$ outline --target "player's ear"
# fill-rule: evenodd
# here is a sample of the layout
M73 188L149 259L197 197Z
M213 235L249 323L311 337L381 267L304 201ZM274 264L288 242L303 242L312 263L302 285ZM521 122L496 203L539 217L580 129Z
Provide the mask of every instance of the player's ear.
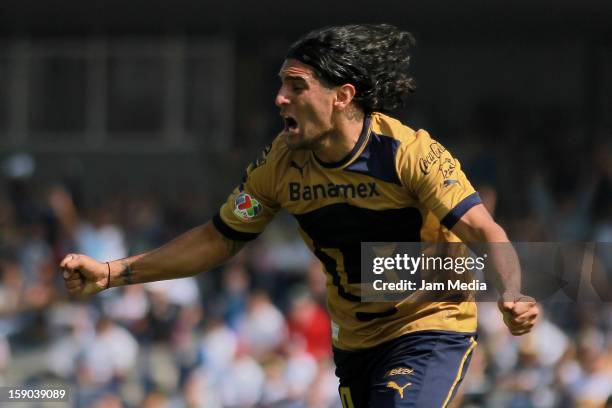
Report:
M356 93L356 88L351 84L344 84L336 88L336 99L334 103L335 107L341 110L346 109L350 105L354 98Z

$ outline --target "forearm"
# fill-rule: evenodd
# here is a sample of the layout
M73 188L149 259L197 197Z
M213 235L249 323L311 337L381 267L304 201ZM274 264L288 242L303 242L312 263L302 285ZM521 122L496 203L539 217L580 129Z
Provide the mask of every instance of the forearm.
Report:
M505 232L493 219L482 205L478 205L469 210L454 226L452 231L475 252L481 256L487 254L487 265L484 271L486 276L493 284L500 295L518 294L521 290L521 271L519 259Z
M519 260L516 251L513 246L509 241L505 232L500 226L494 223L493 225L481 231L483 242L487 244L482 245L484 251L487 255L488 264L484 271L486 276L494 285L499 294L503 297L521 293L521 269Z
M521 274L520 263L516 251L509 241L505 232L493 219L484 206L480 204L473 207L462 216L452 229L455 234L481 256L487 255L487 263L484 270L486 277L495 287L500 295L498 306L503 315L503 320L513 335L522 335L529 332L535 323L539 312L535 300L521 294Z
M152 251L127 258L109 262L110 270L110 287L178 278L192 276L200 272L208 270L222 264L239 251L243 243L229 240L219 233L210 221L185 233L166 244Z

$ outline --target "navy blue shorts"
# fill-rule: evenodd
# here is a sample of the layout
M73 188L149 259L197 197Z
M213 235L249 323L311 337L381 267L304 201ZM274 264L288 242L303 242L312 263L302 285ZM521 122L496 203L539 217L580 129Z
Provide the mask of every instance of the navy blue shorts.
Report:
M404 335L398 338L366 350L350 351L334 349L334 359L336 366L336 374L340 380L339 392L344 408L382 408L405 407L434 408L445 407L453 398L468 368L472 352L476 344L476 333L471 334L440 331L421 331Z

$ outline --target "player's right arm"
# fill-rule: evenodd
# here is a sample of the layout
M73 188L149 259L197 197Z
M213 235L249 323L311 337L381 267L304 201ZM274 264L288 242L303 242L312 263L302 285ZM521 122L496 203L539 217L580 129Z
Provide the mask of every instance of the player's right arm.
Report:
M100 262L84 255L70 254L65 257L60 264L68 292L74 295L91 295L110 287L187 277L213 268L225 262L238 252L246 242L256 238L273 218L279 207L275 198L277 152L273 144L272 148L266 148L260 158L249 165L242 182L228 197L218 213L212 220L181 235L172 241L152 251L127 258L106 262ZM269 161L268 154L272 156Z
M152 251L127 258L108 262L100 262L82 254L69 254L61 262L65 284L70 294L75 295L91 295L110 287L186 277L211 269L227 261L241 249L245 242L230 239L220 233L210 220L205 224L192 229L166 244Z

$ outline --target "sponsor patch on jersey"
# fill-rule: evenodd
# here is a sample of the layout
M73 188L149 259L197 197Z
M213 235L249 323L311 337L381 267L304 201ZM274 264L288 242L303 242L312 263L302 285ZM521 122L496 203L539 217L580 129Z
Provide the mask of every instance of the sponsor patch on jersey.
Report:
M330 197L357 198L366 198L380 196L380 193L377 189L377 184L373 182L353 184L354 183L340 184L336 184L330 183L326 184L302 185L301 183L293 182L289 182L289 201L295 201L302 200L307 201Z
M436 141L434 141L430 144L429 149L418 161L420 169L424 175L429 174L432 168L435 164L440 162L440 158L446 151L446 149Z
M262 205L253 197L247 193L241 192L235 199L235 206L233 211L236 216L241 219L246 221L250 221L261 213L262 209Z

